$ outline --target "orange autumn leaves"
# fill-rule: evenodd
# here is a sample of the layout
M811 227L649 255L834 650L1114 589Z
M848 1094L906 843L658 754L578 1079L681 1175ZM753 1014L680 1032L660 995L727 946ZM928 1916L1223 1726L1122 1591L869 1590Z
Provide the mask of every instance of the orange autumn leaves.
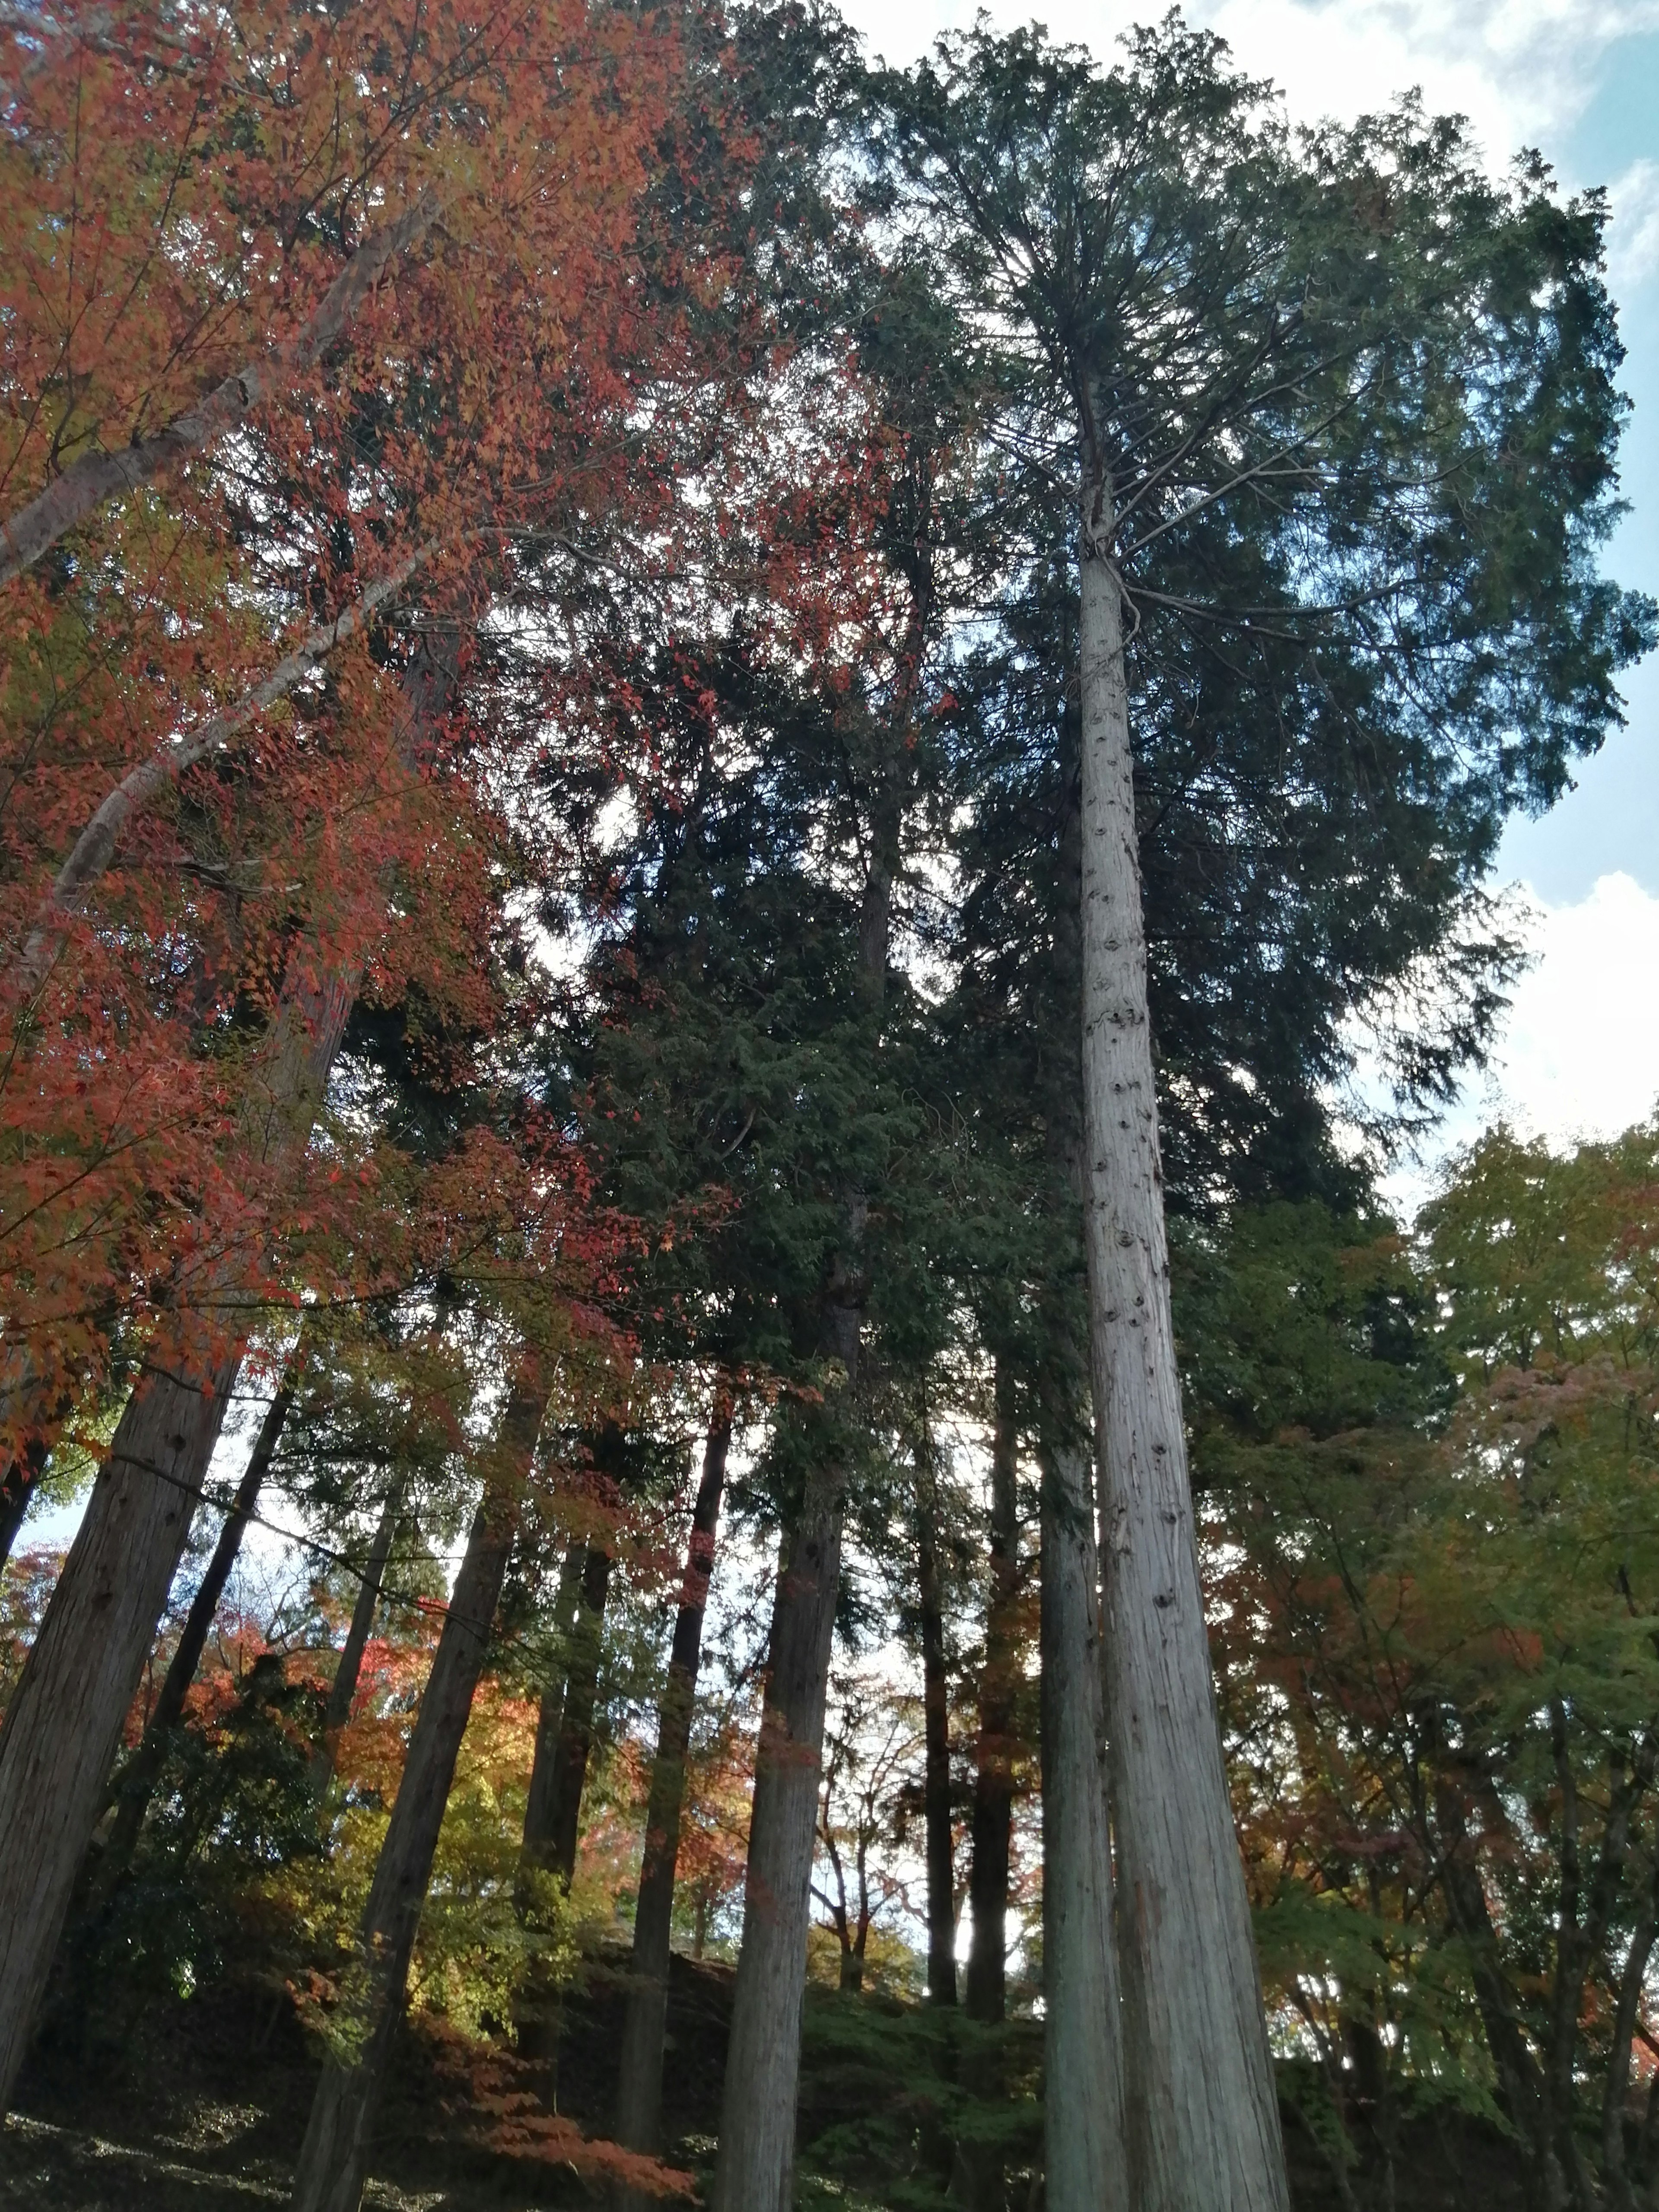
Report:
M239 376L246 407L216 434L94 510L0 592L0 951L14 987L3 994L0 1308L29 1348L0 1393L0 1449L9 1456L163 1306L185 1306L226 1273L284 1298L311 1244L348 1255L356 1290L398 1268L400 1208L370 1200L377 1164L345 1127L301 1170L262 1176L240 1128L250 1071L284 999L344 974L383 1003L418 997L428 1033L485 1040L503 1018L504 891L521 864L501 770L524 736L497 696L462 697L415 733L398 666L411 638L434 637L465 696L475 631L528 544L618 509L654 514L669 488L636 424L642 395L685 371L672 252L645 234L659 139L684 74L675 21L556 4L485 9L250 7L197 21L146 7L56 9L37 33L10 27L1 61L1 520L70 482L88 458L138 453ZM45 981L16 988L20 952L40 929L62 860L118 783L149 763L161 773L86 894L55 915ZM175 763L304 637L400 575L404 586L285 693L181 773ZM402 225L399 243L313 343L365 244ZM709 278L700 254L683 295Z

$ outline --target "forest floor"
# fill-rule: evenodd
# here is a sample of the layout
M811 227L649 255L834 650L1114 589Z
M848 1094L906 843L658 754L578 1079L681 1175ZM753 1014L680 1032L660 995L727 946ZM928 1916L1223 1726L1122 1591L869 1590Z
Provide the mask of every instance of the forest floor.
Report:
M188 2002L154 1998L124 2021L46 2038L21 2085L17 2108L0 2130L0 2212L243 2212L284 2203L316 2077L316 2058L288 2004L226 1984ZM950 2140L963 2107L917 2081L939 2058L918 2007L814 1990L810 1999L802 2087L802 2204L900 2212L930 2203L975 2212L1036 2212L1041 2200L1023 2176L1035 2147L1039 2115L1029 2094L1012 2100L999 2151L983 2134L965 2156ZM458 2070L459 2039L419 2027L406 2036L382 2113L367 2203L375 2212L519 2212L607 2203L605 2176L580 2171L544 2141L540 2154L507 2154L484 2139L477 2115L501 2095L500 2071L482 2083ZM665 2117L674 2158L705 2182L714 2146L730 1996L730 1970L677 1959L671 1998ZM1516 2148L1492 2130L1455 2116L1422 2120L1406 2130L1396 2163L1395 2197L1423 2212L1519 2212L1525 2179ZM560 2111L596 2135L612 2097L623 1998L614 1961L601 1960L566 2004L556 2103ZM1295 2212L1365 2212L1382 2201L1381 2175L1354 2170L1348 2206L1309 2129L1286 2113Z

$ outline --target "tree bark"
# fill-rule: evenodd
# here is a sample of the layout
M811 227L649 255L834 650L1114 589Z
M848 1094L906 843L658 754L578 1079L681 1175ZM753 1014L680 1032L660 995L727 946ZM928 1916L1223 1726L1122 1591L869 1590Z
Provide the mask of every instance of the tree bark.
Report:
M1126 2162L1118 1978L1114 1933L1093 1494L1088 1452L1074 1421L1046 1389L1041 1441L1041 1743L1043 1877L1045 2205L1048 2212L1126 2212L1133 2202Z
M531 1779L527 1794L524 1836L524 1856L532 1865L543 1865L547 1840L555 1825L553 1785L572 1650L581 1618L582 1590L588 1555L586 1540L576 1538L568 1547L555 1604L555 1619L562 1642L557 1668L541 1692Z
M25 1521L46 1462L46 1452L44 1446L13 1466L10 1480L0 1487L0 1570L4 1567Z
M591 1541L586 1548L562 1709L545 1791L538 1794L533 1772L524 1837L524 1855L532 1863L555 1875L566 1890L573 1881L580 1831L580 1806L594 1735L594 1716L602 1650L604 1620L612 1567L611 1555L603 1545Z
M732 1427L731 1400L722 1389L716 1395L694 1509L666 1682L662 1697L634 1929L631 1984L623 2035L617 2102L617 2139L625 2148L654 2155L659 2148L663 2059L675 1878L688 1753L701 1656L702 1632L714 1554ZM627 2212L643 2212L651 2200L627 2192L622 2200Z
M310 1777L312 1788L319 1799L326 1791L335 1767L338 1735L350 1719L367 1644L371 1635L392 1549L401 1518L408 1473L402 1468L394 1474L387 1492L357 1592L346 1639L341 1651L325 1711L321 1736L312 1760Z
M1632 1936L1617 1991L1613 2029L1604 2087L1601 2116L1602 2163L1608 2201L1614 2212L1631 2212L1634 2203L1626 2157L1626 2113L1632 2046L1649 1963L1659 1930L1659 1875L1656 1871Z
M251 1298L247 1263L234 1255L214 1273L203 1308L164 1322L128 1404L0 1732L0 2114L8 2103L119 1738L216 1446L246 1339L238 1335L227 1346L211 1324L215 1300L244 1310ZM317 977L296 964L241 1106L240 1138L249 1161L270 1168L304 1155L357 991L358 972L344 966ZM416 773L418 741L454 685L453 636L443 647L427 637L404 680L407 711L399 738L402 766Z
M1081 545L1080 690L1082 757L1085 1204L1091 1333L1105 1547L1106 1669L1118 1863L1127 2098L1137 2212L1287 2212L1288 2198L1277 2103L1243 1870L1234 1828L1210 1668L1173 1328L1152 1048L1119 575L1109 555L1113 495L1103 458L1085 443Z
M1011 1859L1014 1703L1017 1659L1018 1553L1018 1432L1011 1376L1005 1363L999 1361L990 1479L989 1574L985 1662L979 1686L980 1723L972 1816L969 1886L971 1930L965 2008L976 2021L1000 2022L1006 2013L1006 1923Z
M335 2053L325 2065L300 2154L292 2196L294 2212L358 2212L385 2072L404 2008L409 1969L458 1754L479 1679L520 1516L522 1485L541 1425L546 1395L519 1389L504 1417L501 1439L507 1464L487 1482L450 1602L361 1926L358 1957L349 1975L333 2035Z
M196 1593L140 1745L116 1780L112 1794L117 1813L91 1884L89 1900L94 1908L111 1895L130 1866L147 1812L249 1521L267 1475L294 1399L301 1352L296 1343L260 1429L209 1565Z
M128 1404L0 1732L0 2112L12 2088L119 1739L171 1583L179 1564L241 1359L242 1343L215 1344L207 1316L180 1316L150 1349L141 1379ZM306 1144L354 994L350 979L339 977L317 994L295 991L286 1005L264 1074L252 1089L245 1118L253 1158L276 1160ZM243 1290L240 1270L229 1265L211 1288L228 1297Z
M861 1275L868 1194L854 1186L847 1192L842 1249L832 1257L825 1288L822 1347L842 1376L842 1387L811 1417L820 1432L795 1516L782 1534L757 1759L745 1877L744 1929L736 1980L711 2212L788 2212L793 2203L793 2149L818 1785L841 1560L848 1464L836 1424L857 1387L866 1290ZM890 950L893 882L898 866L902 799L893 779L878 775L871 810L870 854L859 921L858 967L873 1043L878 1042ZM920 589L907 647L898 729L908 717L921 660L930 592Z
M89 453L73 464L33 501L0 525L0 586L29 568L67 532L115 496L154 481L241 424L278 377L306 372L340 337L390 263L420 241L441 211L439 196L429 189L398 218L363 240L305 325L267 360L251 362L157 434L109 453Z
M713 2212L790 2212L811 1869L830 1662L839 1582L844 1486L838 1467L820 1469L781 1544L752 1802L743 1933L727 2059Z
M932 1463L921 1464L925 1445L917 1467L919 1605L924 1686L924 1815L927 1871L929 2002L936 2005L954 2006L957 1998L955 1951L955 1900L950 1761L948 1686L939 1545L938 1484Z

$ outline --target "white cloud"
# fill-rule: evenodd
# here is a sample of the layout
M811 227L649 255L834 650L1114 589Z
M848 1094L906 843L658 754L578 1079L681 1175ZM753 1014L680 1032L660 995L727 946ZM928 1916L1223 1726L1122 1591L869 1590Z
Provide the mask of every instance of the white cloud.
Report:
M1547 155L1589 106L1607 50L1620 40L1659 27L1659 0L1192 0L1188 15L1225 36L1240 66L1282 87L1293 118L1311 122L1328 114L1349 120L1419 85L1431 110L1466 114L1493 168L1502 170L1522 145L1539 144ZM1126 26L1161 15L1159 0L1000 0L988 10L1000 27L1040 18L1056 38L1086 45L1104 58ZM975 13L974 0L846 0L845 14L891 62L908 61L945 29L967 27Z
M1522 1133L1563 1149L1581 1139L1608 1138L1651 1115L1659 1104L1659 1033L1655 984L1659 974L1659 900L1623 872L1601 877L1584 900L1551 908L1522 886L1533 917L1528 935L1535 963L1517 982L1487 1076L1470 1085L1420 1162L1405 1164L1385 1182L1385 1194L1396 1209L1409 1213L1433 1186L1445 1158L1501 1118Z
M1612 217L1608 234L1609 280L1615 297L1629 293L1659 271L1659 161L1638 158L1609 187Z
M1659 900L1624 873L1601 877L1588 896L1576 904L1547 908L1532 900L1539 915L1534 939L1538 962L1516 987L1486 1103L1500 1104L1527 1133L1563 1143L1579 1136L1609 1136L1653 1112L1659 1093L1659 1021L1656 1021L1655 981L1659 975Z

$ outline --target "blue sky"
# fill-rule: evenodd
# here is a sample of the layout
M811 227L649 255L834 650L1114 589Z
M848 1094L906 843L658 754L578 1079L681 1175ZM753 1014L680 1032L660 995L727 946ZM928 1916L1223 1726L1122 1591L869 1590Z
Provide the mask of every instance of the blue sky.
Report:
M1466 114L1492 167L1502 171L1522 146L1537 147L1570 189L1606 185L1612 198L1608 272L1628 352L1624 383L1634 408L1620 458L1624 493L1632 508L1607 554L1610 574L1659 596L1659 0L1192 0L1187 13L1225 36L1243 66L1281 85L1292 118L1351 117L1416 85L1432 110ZM1500 1115L1559 1144L1579 1133L1607 1133L1654 1110L1659 1093L1659 655L1628 678L1628 722L1578 774L1577 787L1542 821L1516 823L1504 841L1497 883L1512 886L1535 964L1518 986L1492 1071L1474 1079L1439 1138L1440 1154ZM1162 15L1164 0L996 0L988 12L1004 28L1038 15L1055 35L1107 53L1127 23ZM976 0L842 0L847 15L890 61L910 60L943 29L970 22ZM1396 1199L1408 1205L1434 1172L1433 1152L1416 1175L1395 1184Z

